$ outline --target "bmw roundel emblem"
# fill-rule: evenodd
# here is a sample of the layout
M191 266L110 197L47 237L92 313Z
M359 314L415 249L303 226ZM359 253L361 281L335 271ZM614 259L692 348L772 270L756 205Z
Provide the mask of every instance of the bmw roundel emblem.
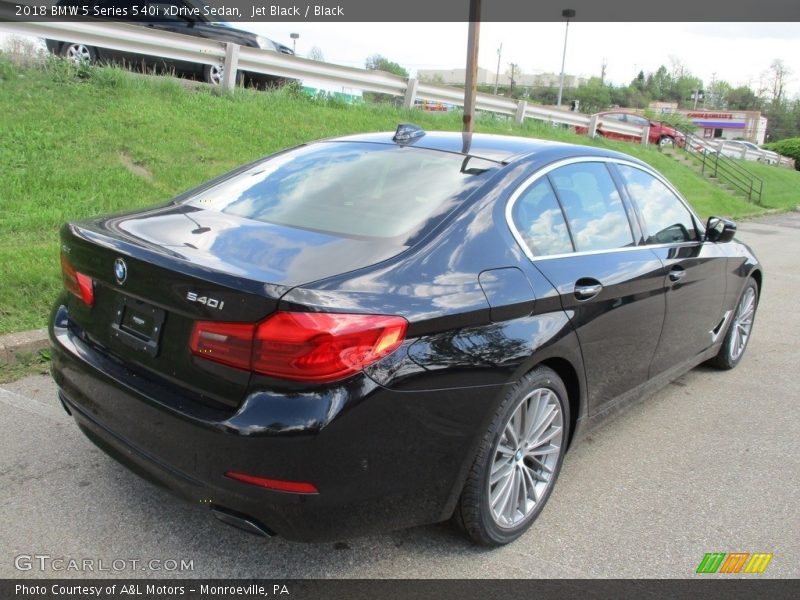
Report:
M127 266L124 260L120 258L117 258L114 263L114 272L116 280L118 284L122 284L125 282L127 275Z

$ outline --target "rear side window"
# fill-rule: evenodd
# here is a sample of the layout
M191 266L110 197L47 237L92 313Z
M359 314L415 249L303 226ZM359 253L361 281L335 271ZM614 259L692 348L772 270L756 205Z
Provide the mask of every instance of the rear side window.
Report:
M212 209L250 219L346 236L374 238L391 238L402 244L412 243L414 237L430 229L486 180L486 172L496 167L496 163L462 155L402 146L355 142L323 142L292 150L268 159L229 179L190 198L187 203L201 208Z
M544 178L539 180L527 189L519 198L513 208L513 221L518 231L533 255L540 256L568 253L574 251L563 214L548 179Z
M628 194L636 204L643 219L646 233L646 243L651 244L675 243L695 241L699 238L692 215L677 196L661 181L643 170L624 165L617 165L617 169L623 177Z
M554 187L565 213L577 251L593 251L614 249L633 245L634 240L629 221L618 191L605 165L599 162L584 162L565 166L552 171L548 176Z

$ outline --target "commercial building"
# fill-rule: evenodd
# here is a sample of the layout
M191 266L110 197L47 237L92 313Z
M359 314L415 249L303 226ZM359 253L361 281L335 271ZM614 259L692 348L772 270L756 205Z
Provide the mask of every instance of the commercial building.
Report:
M650 105L649 109L663 113L679 113L694 123L696 135L709 139L746 140L760 145L765 142L767 123L767 119L761 115L760 111L730 111L699 109L678 109L675 103L654 102Z

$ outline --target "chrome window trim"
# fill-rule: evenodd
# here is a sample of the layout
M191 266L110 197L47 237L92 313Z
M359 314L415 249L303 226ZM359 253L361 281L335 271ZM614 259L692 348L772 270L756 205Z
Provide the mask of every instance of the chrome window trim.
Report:
M670 247L680 247L701 244L705 231L702 222L680 193L676 190L674 186L656 171L649 167L632 161L613 157L595 156L584 156L562 159L539 169L523 181L514 191L506 203L505 214L506 222L516 242L530 260L545 260L607 253ZM516 203L523 193L536 181L550 172L564 166L585 162L600 162L624 165L644 171L662 182L679 200L688 211L695 221L700 236L699 240L674 243L656 244L645 244L600 250L578 251L567 253L539 256L533 254L514 223L513 218L513 210Z

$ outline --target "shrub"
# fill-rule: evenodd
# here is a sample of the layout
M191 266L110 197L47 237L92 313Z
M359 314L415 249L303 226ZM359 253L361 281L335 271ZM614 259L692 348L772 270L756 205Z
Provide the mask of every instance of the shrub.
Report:
M795 163L795 169L800 171L800 138L789 138L762 145L765 148L774 151L784 156L794 159Z

